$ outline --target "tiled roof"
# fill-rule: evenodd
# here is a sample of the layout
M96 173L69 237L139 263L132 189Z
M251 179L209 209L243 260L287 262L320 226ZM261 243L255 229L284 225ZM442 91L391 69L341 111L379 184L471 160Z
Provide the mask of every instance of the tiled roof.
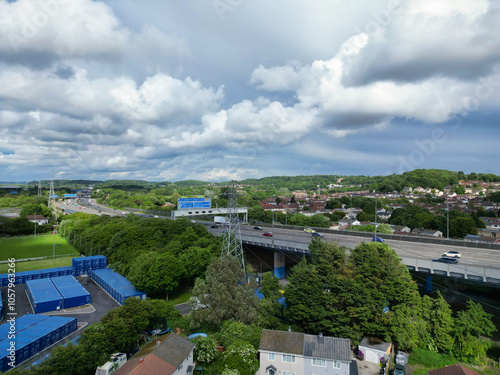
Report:
M150 354L143 362L138 364L138 366L129 374L134 375L170 375L174 373L177 369L177 367L171 364L166 362L160 358L153 354Z
M177 368L186 358L194 348L196 346L194 344L186 339L181 337L174 333L171 333L153 352L153 354L165 361L171 364Z
M267 351L297 355L302 355L308 357L347 361L351 361L351 355L350 340L345 338L341 338L322 336L311 335L302 333L285 331L277 331L264 329L262 332L259 350L263 351Z
M259 349L261 350L284 353L292 354L297 355L303 355L304 337L304 333L293 332L285 331L279 331L263 329L261 336L261 339Z
M351 361L351 355L350 340L345 338L330 337L324 336L319 336L306 334L304 341L304 356L311 357L344 361Z
M478 373L474 371L459 364L455 364L455 365L448 366L441 368L433 370L428 371L427 374L430 375L479 375Z

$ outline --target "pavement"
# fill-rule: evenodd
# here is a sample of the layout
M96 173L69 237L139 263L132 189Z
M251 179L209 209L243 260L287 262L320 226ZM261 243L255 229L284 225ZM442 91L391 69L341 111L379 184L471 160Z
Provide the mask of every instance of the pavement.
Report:
M369 362L364 360L360 360L356 358L356 360L358 368L358 375L379 375L381 368L378 363Z

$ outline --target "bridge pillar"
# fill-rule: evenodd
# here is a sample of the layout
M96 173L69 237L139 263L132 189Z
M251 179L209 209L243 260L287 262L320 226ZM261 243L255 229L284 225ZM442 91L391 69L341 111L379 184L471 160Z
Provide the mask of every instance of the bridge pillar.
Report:
M433 283L432 276L430 275L428 275L424 284L424 293L426 293L426 294L431 292L433 288Z
M285 277L285 257L283 253L278 252L274 252L274 275L279 279L284 279Z

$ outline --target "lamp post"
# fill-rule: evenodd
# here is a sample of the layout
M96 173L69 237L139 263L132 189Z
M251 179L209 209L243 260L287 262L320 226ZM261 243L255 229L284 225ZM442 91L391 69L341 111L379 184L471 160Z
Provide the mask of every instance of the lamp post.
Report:
M449 202L447 199L447 210L446 208L447 214L447 239L449 239Z
M377 196L375 192L375 190L373 191L375 194L376 201L375 210L375 241L377 241L377 200L378 202Z
M53 225L53 231L54 235L53 244L53 259L55 259L55 246L56 230L56 225Z

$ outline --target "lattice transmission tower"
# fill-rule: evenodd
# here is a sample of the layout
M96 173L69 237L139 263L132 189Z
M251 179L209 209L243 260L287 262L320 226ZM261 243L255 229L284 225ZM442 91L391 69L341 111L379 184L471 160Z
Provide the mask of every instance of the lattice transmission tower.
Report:
M38 183L38 196L41 196L42 195L41 180L39 180Z
M243 270L245 273L245 267L243 250L242 245L240 224L239 220L236 188L234 186L234 181L233 181L227 191L226 194L228 198L228 206L227 204L228 215L226 219L226 226L223 235L223 240L221 256L235 256L240 262Z
M49 200L48 205L48 207L53 211L53 215L55 219L56 221L57 219L57 217L55 200L54 183L52 179L50 182Z

